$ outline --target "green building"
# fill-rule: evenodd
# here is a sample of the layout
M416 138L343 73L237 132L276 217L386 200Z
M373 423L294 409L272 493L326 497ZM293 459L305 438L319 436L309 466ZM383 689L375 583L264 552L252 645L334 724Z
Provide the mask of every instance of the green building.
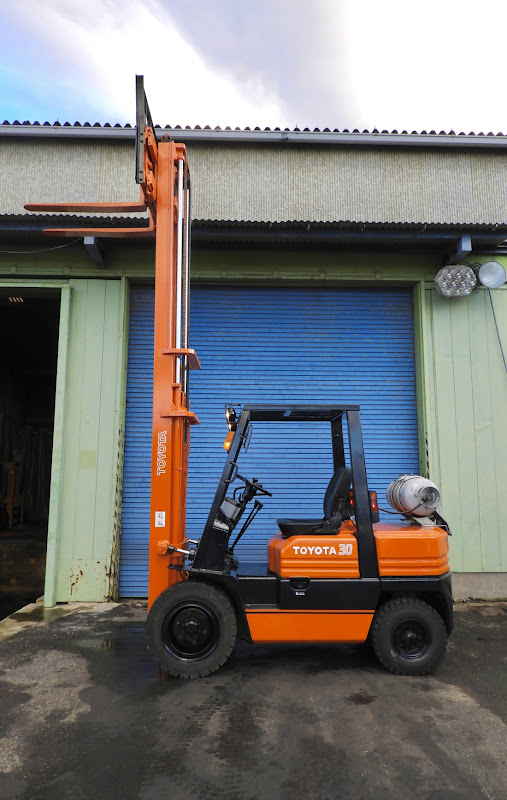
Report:
M198 351L204 369L191 380L191 404L203 423L193 431L189 481L189 533L197 536L221 469L224 403L270 401L361 402L369 481L381 493L400 472L420 472L438 483L452 531L451 559L456 597L507 597L507 535L503 511L507 474L507 284L490 292L480 285L468 297L449 299L437 294L434 277L443 264L498 262L507 265L507 140L501 136L311 131L176 129L163 131L188 146L193 186L191 345ZM24 203L135 200L133 128L117 126L6 124L0 127L0 424L2 593L44 593L45 604L146 596L149 506L154 240L48 238L43 228L126 224L119 215L93 221L25 212ZM293 441L281 452L266 448L266 466L251 462L277 498L244 552L245 559L262 559L272 516L298 516L318 509L327 462L315 444ZM127 224L147 224L140 213Z

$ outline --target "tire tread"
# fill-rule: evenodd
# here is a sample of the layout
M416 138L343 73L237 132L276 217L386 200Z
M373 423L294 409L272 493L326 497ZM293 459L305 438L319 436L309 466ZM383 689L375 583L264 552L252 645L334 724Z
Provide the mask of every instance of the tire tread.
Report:
M174 677L188 680L205 677L216 671L225 664L233 650L236 639L237 629L237 623L235 611L227 595L220 589L205 581L185 580L166 589L157 597L150 610L145 627L145 631L148 649L152 657L162 670ZM164 617L169 608L169 604L175 595L191 594L194 589L201 595L200 600L207 600L210 604L219 606L224 618L224 623L223 627L225 634L222 646L200 662L185 662L186 670L178 660L167 653L159 641L158 633Z
M447 644L447 633L444 622L436 610L422 599L413 597L398 597L386 601L376 612L371 629L371 641L373 649L377 658L389 672L399 675L427 675L434 672L444 655ZM386 644L385 637L389 618L399 610L407 609L415 606L429 614L436 626L440 635L440 646L435 646L435 652L426 660L426 666L418 665L416 661L411 662L407 660L406 664L395 662L386 652Z

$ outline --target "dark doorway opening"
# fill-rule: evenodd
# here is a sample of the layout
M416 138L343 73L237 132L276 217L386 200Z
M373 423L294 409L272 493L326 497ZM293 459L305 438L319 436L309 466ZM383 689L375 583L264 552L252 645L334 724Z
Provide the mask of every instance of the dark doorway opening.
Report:
M21 288L0 290L0 433L0 619L44 595L44 585L49 507L60 307L60 291Z

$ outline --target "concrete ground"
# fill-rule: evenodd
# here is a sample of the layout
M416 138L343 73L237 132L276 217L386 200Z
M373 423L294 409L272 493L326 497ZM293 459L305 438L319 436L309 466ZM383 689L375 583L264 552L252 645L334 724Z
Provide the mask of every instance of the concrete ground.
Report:
M17 800L250 800L262 799L295 800L410 798L438 800L504 800L507 795L507 725L506 635L507 603L457 604L456 627L445 659L435 676L421 678L399 677L385 673L365 646L268 647L238 644L228 664L213 676L193 683L161 679L145 650L143 628L146 609L142 602L110 606L58 607L41 624L42 608L30 607L14 616L16 634L12 635L12 617L0 626L6 637L0 645L0 799Z

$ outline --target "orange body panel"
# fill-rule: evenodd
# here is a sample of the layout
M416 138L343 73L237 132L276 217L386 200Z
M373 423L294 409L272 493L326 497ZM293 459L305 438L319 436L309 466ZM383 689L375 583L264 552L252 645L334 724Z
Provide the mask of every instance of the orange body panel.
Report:
M268 558L269 570L283 578L297 577L320 578L360 578L354 521L348 520L342 524L339 534L332 536L293 536L285 539L279 533L268 542ZM448 544L448 533L439 527L424 528L417 525L404 524L378 523L373 526L378 558L380 576L408 576L441 575L449 571Z
M417 525L405 525L385 523L378 523L373 526L378 558L380 576L408 576L441 575L449 571L448 542L448 535L446 531L438 527L423 528Z
M367 637L375 611L321 611L247 610L246 614L253 643L262 643L288 642L295 643L335 643L342 642L353 643L364 642Z
M280 535L272 538L268 545L269 569L283 578L289 578L295 576L302 576L310 578L360 578L359 567L357 541L351 524L344 523L338 535L324 536L313 535L309 536L293 536L285 539Z
M360 577L355 522L349 520L343 523L338 534L331 536L293 536L285 539L278 533L268 543L268 561L270 571L284 578L298 577L347 579ZM375 610L362 611L356 610L346 611L270 610L258 608L245 610L252 638L255 643L286 642L300 643L363 642L367 637ZM449 571L448 554L448 533L439 527L422 527L398 522L397 524L379 523L373 526L379 564L380 576L406 576L441 575Z

